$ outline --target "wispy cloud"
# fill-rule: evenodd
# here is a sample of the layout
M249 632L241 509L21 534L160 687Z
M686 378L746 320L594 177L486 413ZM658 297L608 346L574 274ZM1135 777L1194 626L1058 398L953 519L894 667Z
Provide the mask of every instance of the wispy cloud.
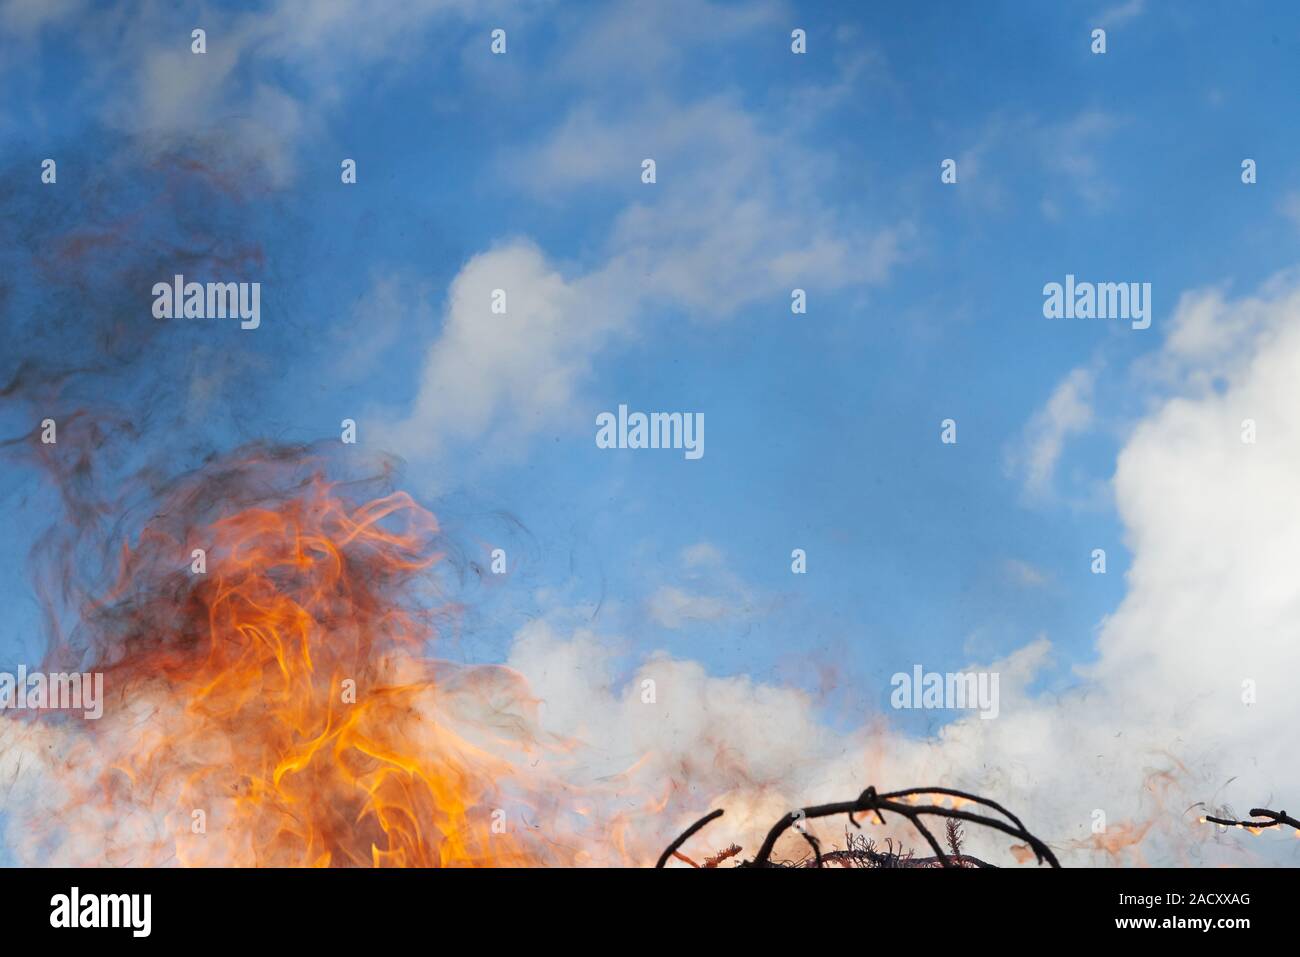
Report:
M441 331L428 349L420 389L412 405L384 434L403 456L436 458L450 442L476 440L478 454L518 453L526 436L548 428L572 429L580 422L574 402L597 356L641 332L667 306L701 322L724 320L763 300L784 301L795 286L825 291L884 282L907 253L914 230L908 221L869 225L843 216L822 190L834 171L830 156L787 130L782 114L760 116L726 94L681 102L651 91L642 99L613 106L592 99L568 111L551 131L529 148L513 151L498 162L520 191L540 203L595 194L612 199L605 240L595 266L565 274L532 239L514 239L472 258L454 281ZM506 290L509 306L506 316L488 313L491 290ZM641 184L642 159L657 161L657 183Z
M659 586L651 595L646 605L649 618L662 627L677 631L693 622L709 623L724 620L741 621L754 613L754 598L750 589L728 568L722 551L710 542L700 542L680 550L678 565L681 570L675 582Z
M413 0L375 17L369 5L356 0L306 4L277 0L255 8L235 11L210 8L185 12L171 4L148 2L125 9L77 0L35 3L26 0L9 0L0 10L0 43L15 53L6 65L12 70L37 47L29 42L37 33L57 37L93 53L83 60L90 73L83 91L85 102L110 128L157 138L203 133L219 126L228 142L255 156L280 183L288 183L297 173L298 154L307 135L319 132L331 109L339 104L355 72L377 64L412 60L420 50L413 39L428 36L435 26L462 28L506 8L504 3L473 4L462 0ZM207 31L205 54L192 53L190 31L195 27ZM517 23L529 15L526 10L513 12Z
M1038 587L1046 584L1048 579L1046 573L1030 563L1017 559L1009 559L1003 564L1009 579L1016 584L1025 587Z
M1099 24L1105 27L1119 26L1141 15L1145 9L1145 0L1124 0L1126 1L1104 9L1096 19Z
M1022 476L1026 493L1041 498L1050 492L1058 463L1068 439L1087 430L1093 423L1092 395L1096 372L1088 368L1076 368L1058 384L1043 409L1036 413L1026 427L1021 445L1010 453L1010 465Z

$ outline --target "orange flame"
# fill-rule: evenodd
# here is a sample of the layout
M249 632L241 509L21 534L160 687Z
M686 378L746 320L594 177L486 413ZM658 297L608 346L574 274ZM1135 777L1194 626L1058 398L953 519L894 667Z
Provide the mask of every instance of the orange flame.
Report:
M397 866L571 864L584 862L558 812L546 827L521 825L520 804L544 815L545 782L519 771L539 751L559 745L538 740L533 703L521 678L505 667L457 666L425 657L437 605L412 601L411 596L431 597L438 527L435 518L402 492L352 507L319 477L282 502L243 509L177 537L153 521L122 557L120 579L99 610L128 618L124 631L100 650L111 717L91 726L65 767L91 762L107 768L87 787L73 774L63 775L69 806L98 801L118 821L134 813L164 824L133 849L130 863L253 866ZM157 562L189 557L195 548L206 549L206 572L171 571L158 583Z

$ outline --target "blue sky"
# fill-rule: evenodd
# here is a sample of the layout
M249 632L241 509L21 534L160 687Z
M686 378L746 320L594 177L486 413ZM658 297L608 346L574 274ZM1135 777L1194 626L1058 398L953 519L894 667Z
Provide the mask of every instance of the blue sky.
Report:
M1208 274L1250 283L1285 264L1294 227L1276 208L1295 178L1283 161L1296 135L1256 106L1294 76L1295 25L1280 6L1255 5L1273 44L1245 42L1261 31L1253 16L1227 22L1204 4L1160 5L1126 18L1097 5L1071 4L1025 16L1021 5L940 5L899 18L855 5L720 6L638 42L632 10L600 4L434 22L379 56L338 68L317 124L298 141L261 131L293 170L274 198L302 232L270 239L285 281L267 290L268 328L252 336L225 329L221 348L260 354L274 372L248 433L317 440L365 408L409 406L451 282L469 257L524 236L564 273L600 269L612 222L632 204L652 206L676 187L671 161L654 187L639 183L640 154L654 156L657 118L721 99L718 115L754 124L776 157L749 157L760 166L809 159L808 201L846 229L899 228L907 233L883 278L865 283L870 264L849 262L823 288L809 279L810 314L795 318L781 287L753 295L722 319L708 304L667 302L644 311L627 341L592 351L569 406L506 456L484 456L467 440L444 462L407 461L406 480L419 493L449 496L452 521L509 509L535 542L518 581L612 613L632 652L663 647L719 670L806 683L833 662L849 701L914 659L943 671L1007 652L1045 631L1058 647L1061 669L1091 656L1092 628L1122 594L1122 533L1099 488L1112 473L1116 436L1097 435L1064 453L1051 493L1031 501L1006 463L1032 417L1071 368L1100 364L1097 403L1120 418L1136 411L1123 391L1123 368L1159 344L1161 324L1180 292ZM125 82L96 83L107 65L83 48L89 38L45 26L37 57L12 70L6 153L34 157L78 145L64 182L110 147L102 117ZM527 159L577 112L601 119L648 117L642 135L596 185L555 195ZM659 586L681 584L680 551L703 540L716 545L743 592L744 617L667 630L645 616L644 603ZM1066 274L1154 282L1157 323L1144 333L1100 324L1053 325L1041 318L1041 285ZM593 416L624 401L639 409L702 410L708 424L706 457L595 450ZM469 654L500 658L520 619L541 609L518 587L485 593ZM253 47L239 60L239 86L273 83L310 102L320 91ZM342 383L331 373L351 341L384 340L371 368ZM398 277L388 314L353 312L383 277ZM617 62L576 42L604 29L628 42ZM1236 164L1247 154L1262 164L1261 183L1244 201ZM474 40L498 22L509 28L505 58ZM236 10L204 17L214 52ZM1112 17L1105 56L1090 53L1089 30ZM1109 578L1086 574L1092 547L1112 555ZM339 184L338 161L346 155L360 164L356 189ZM809 31L809 54L791 55L787 25ZM730 161L723 143L690 159L693 167ZM958 420L958 446L938 444L939 421ZM185 32L195 17L180 12L150 27ZM790 549L809 552L810 574L790 575ZM958 159L958 185L939 184L939 161ZM223 139L221 113L193 119Z
M248 439L333 440L344 417L358 421L361 447L402 457L401 484L430 505L472 559L506 546L511 575L464 588L464 627L441 653L471 661L503 661L527 622L554 617L607 634L623 681L656 650L726 674L812 691L831 726L853 728L887 707L890 675L918 664L943 672L1004 658L1045 635L1053 654L1032 688L1053 694L1078 683L1075 667L1097 661L1097 629L1124 602L1131 543L1110 485L1121 448L1172 389L1151 379L1181 296L1211 286L1239 295L1294 263L1300 136L1288 117L1300 53L1300 21L1287 3L937 3L909 9L853 3L683 3L633 4L422 5L345 20L274 4L164 8L130 21L100 5L0 5L0 147L12 189L37 192L39 160L58 157L60 192L114 167L146 165L161 139L199 137L237 169L253 205L227 223L262 245L264 294L262 328L185 330L159 346L169 376L224 369L188 424L219 449ZM1153 284L1153 324L1140 332L1122 322L1045 320L1041 287L1065 277ZM598 450L594 417L623 403L640 410L703 412L707 453ZM23 566L39 521L17 516L0 554L10 624L0 636L4 664L30 658L39 626ZM890 715L908 735L932 734L955 713ZM509 321L473 298L483 283L512 292ZM13 472L0 491L17 503L39 480ZM189 30L205 27L209 53L190 54ZM1107 549L1108 575L1089 573L1091 549ZM357 160L358 184L340 184L341 159ZM808 314L790 314L792 288L807 290ZM507 54L488 51L492 28L507 29ZM791 54L791 29L807 30L808 53ZM791 549L807 551L808 574L791 574ZM957 445L939 443L944 418L957 420ZM1244 157L1258 161L1258 184L1240 182ZM657 159L657 183L640 182L642 158ZM1106 54L1089 51L1093 28L1107 28ZM939 182L943 159L957 160L958 183ZM162 451L176 436L150 433L142 441Z

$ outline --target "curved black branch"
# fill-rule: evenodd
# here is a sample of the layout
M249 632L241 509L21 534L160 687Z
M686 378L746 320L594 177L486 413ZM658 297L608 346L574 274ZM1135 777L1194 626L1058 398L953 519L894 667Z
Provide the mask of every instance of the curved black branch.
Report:
M913 788L900 791L892 792L885 797L898 798L919 794L937 794L955 798L989 807L1003 815L1017 827L1024 830L1024 826L1018 817L998 803L969 793L947 788Z
M944 867L949 867L956 866L948 860L943 850L924 823L919 814L910 819L913 826L921 833L933 850L936 856L942 859Z
M1285 825L1300 830L1300 821L1290 816L1284 811L1274 811L1263 808L1251 808L1249 814L1254 818L1264 818L1265 820L1246 821L1242 820L1226 819L1208 815L1202 818L1203 822L1212 823L1227 827L1232 826L1250 829L1259 829Z
M720 808L711 812L697 821L677 838L661 855L656 864L656 868L664 868L669 858L691 837L709 823L724 814L724 810Z

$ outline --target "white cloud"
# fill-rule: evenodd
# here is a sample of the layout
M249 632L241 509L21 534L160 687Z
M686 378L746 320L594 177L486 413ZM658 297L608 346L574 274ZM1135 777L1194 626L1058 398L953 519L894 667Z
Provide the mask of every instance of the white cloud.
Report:
M679 571L676 583L662 585L653 592L646 605L650 620L671 631L685 628L693 622L741 621L754 613L754 599L750 588L728 567L721 551L710 542L699 542L682 549L677 564Z
M619 268L640 295L682 304L702 318L729 316L741 307L799 285L833 290L854 283L879 283L902 257L912 229L905 223L871 229L846 221L819 191L830 171L828 158L785 132L785 119L779 115L762 120L725 95L696 102L680 103L659 99L615 113L588 104L571 112L554 133L534 149L511 158L510 167L517 181L539 195L557 196L595 187L631 198L613 222L609 243L611 268ZM640 184L640 163L647 157L657 161L657 184Z
M516 456L525 437L550 426L570 412L577 385L587 372L593 355L627 322L627 306L601 274L566 279L531 241L515 240L473 257L452 282L441 330L427 354L416 398L408 413L381 430L381 441L406 456L435 457L450 442L474 440L487 436L495 453ZM498 288L506 293L506 314L491 312L493 294Z
M1039 771L1046 778L1066 773L1062 792L1114 813L1143 793L1143 774L1162 768L1175 776L1158 779L1169 793L1164 822L1175 821L1191 801L1210 797L1230 778L1237 776L1225 797L1247 807L1300 791L1300 777L1285 738L1270 731L1300 721L1300 704L1280 676L1294 673L1300 658L1293 627L1300 610L1300 582L1292 572L1300 562L1300 508L1292 491L1300 482L1300 427L1293 412L1300 404L1300 287L1290 275L1267 284L1260 295L1227 302L1217 290L1182 298L1164 352L1170 369L1178 369L1177 388L1139 423L1118 457L1114 494L1133 555L1126 598L1098 632L1099 661L1085 671L1092 688L1055 708L1037 707L1038 718L1071 734L1079 761L1065 772L1044 753ZM1151 854L1173 862L1205 834L1161 826L1146 835ZM1255 418L1261 436L1255 446L1241 442L1241 420ZM1248 678L1260 683L1257 704L1242 704L1242 682ZM1233 834L1215 859L1242 860L1231 852L1242 843ZM1227 330L1235 341L1226 345L1213 330ZM1046 791L1033 801L1046 808L1052 796Z
M727 617L731 610L726 602L715 596L687 592L675 586L661 586L650 598L647 605L651 620L667 629L678 629L693 621L716 621Z
M1088 429L1093 421L1092 396L1095 374L1085 367L1073 370L1059 383L1043 409L1032 418L1025 431L1024 447L1012 454L1012 465L1023 473L1026 492L1035 497L1043 497L1050 492L1057 465L1067 439Z
M906 223L870 230L846 222L820 195L827 159L780 131L780 118L764 123L726 96L679 105L660 99L609 115L590 105L573 110L551 135L533 149L512 154L505 166L517 183L543 201L597 190L634 197L613 216L599 263L586 271L564 277L532 241L521 239L474 257L454 280L443 328L429 349L417 397L384 436L396 453L413 458L437 458L453 442L474 441L478 455L519 454L528 435L555 428L571 431L581 422L574 400L598 354L655 317L659 307L683 309L696 320L724 319L759 301L787 304L791 287L832 290L883 281L902 256L912 230ZM508 290L510 316L492 316L486 311L492 287ZM658 183L640 184L640 161L648 155L658 161Z

